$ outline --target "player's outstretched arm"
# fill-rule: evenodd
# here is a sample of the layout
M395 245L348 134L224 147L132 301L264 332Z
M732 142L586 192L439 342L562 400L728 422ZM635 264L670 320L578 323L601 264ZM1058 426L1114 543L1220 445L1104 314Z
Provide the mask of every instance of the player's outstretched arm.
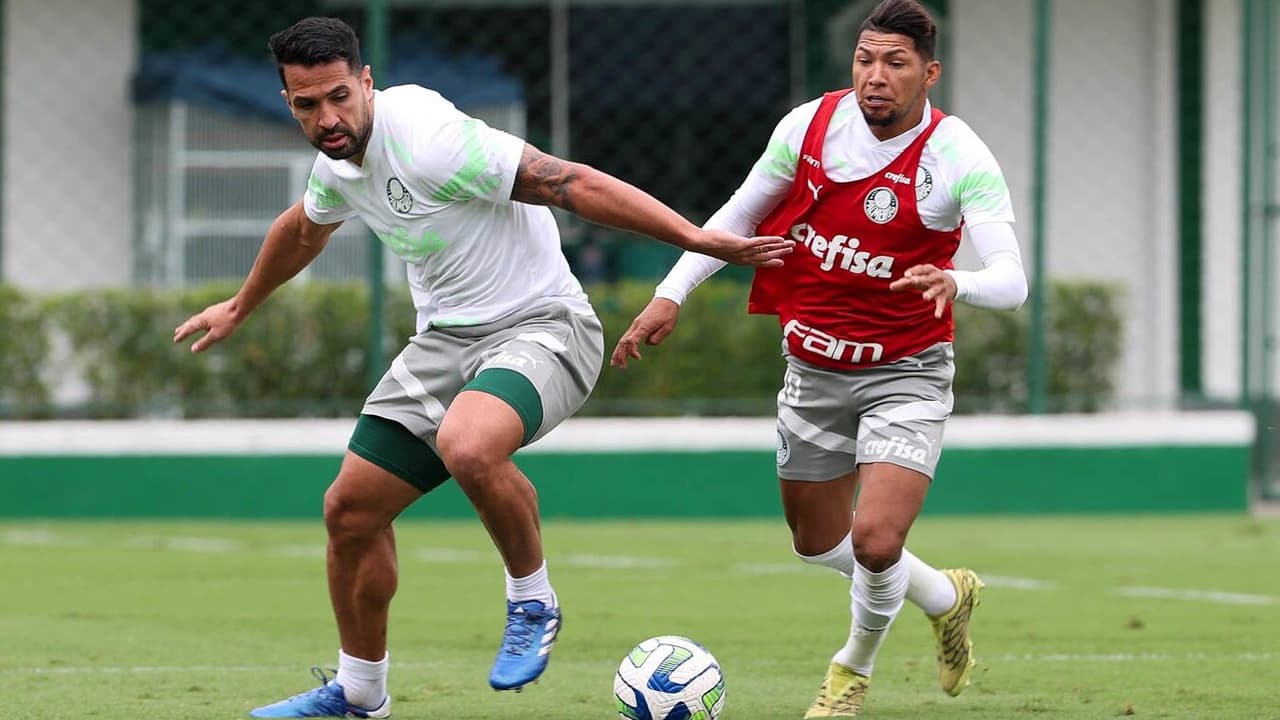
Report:
M278 287L301 271L322 251L331 235L342 224L319 225L309 220L300 201L287 209L272 223L250 273L236 295L227 300L210 306L188 319L174 330L174 343L201 332L206 333L191 345L192 352L200 352L233 333L250 313L255 309Z
M628 329L619 340L611 356L611 366L627 369L630 359L641 359L639 348L641 343L652 346L658 345L675 330L681 306L671 300L656 296L633 321Z
M782 266L784 256L792 252L794 241L774 236L743 237L723 230L699 228L647 193L619 179L586 165L570 162L542 152L526 143L512 191L512 199L521 202L559 207L593 222L650 236L678 247L736 264L769 267Z

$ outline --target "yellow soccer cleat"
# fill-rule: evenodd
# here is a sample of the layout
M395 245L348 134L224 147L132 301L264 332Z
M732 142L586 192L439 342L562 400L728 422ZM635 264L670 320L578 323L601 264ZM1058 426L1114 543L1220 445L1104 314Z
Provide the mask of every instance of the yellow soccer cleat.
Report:
M957 596L956 604L947 612L939 616L929 618L935 636L939 682L943 690L951 696L959 695L969 684L971 672L976 664L969 629L973 609L980 605L979 592L985 585L971 569L942 569L955 587Z
M856 716L860 711L870 684L870 678L856 673L853 669L838 663L831 663L821 686L817 697L804 716L805 720L815 718L848 717Z

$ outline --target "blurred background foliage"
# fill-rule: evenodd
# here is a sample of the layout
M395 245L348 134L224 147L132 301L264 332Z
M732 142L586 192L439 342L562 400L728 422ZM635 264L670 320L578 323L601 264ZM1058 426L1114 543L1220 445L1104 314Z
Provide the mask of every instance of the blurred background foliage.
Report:
M366 341L369 331L369 293L362 282L301 283L278 291L229 338L200 356L172 343L172 329L191 314L234 293L235 285L209 284L190 289L94 290L36 296L0 286L0 326L12 330L0 335L0 401L4 416L161 417L255 417L350 416L357 412L366 393ZM677 330L661 346L642 348L643 358L626 371L606 367L583 413L599 415L766 415L772 413L783 367L777 318L746 314L746 284L714 278L700 286L683 308ZM1055 410L1086 411L1102 408L1112 399L1122 331L1118 309L1120 294L1114 287L1092 282L1053 283L1048 344L1055 359L1048 391ZM1027 314L992 311L956 306L956 411L1013 413L1026 410ZM653 295L650 281L630 281L588 288L606 328L607 353ZM387 357L394 356L414 331L415 319L408 293L394 293L386 300Z

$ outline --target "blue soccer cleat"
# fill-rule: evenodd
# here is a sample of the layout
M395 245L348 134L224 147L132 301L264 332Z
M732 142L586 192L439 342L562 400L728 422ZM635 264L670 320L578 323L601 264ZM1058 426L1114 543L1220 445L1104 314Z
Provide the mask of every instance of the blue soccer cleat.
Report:
M502 644L495 660L489 679L490 685L496 690L519 690L525 685L537 679L545 669L562 623L561 613L558 607L547 608L541 601L531 600L522 602L507 602L507 622Z
M353 717L360 718L390 718L390 697L385 698L379 707L372 709L362 708L347 702L343 688L326 675L320 667L313 667L312 672L322 683L320 687L275 703L257 708L250 712L250 717L261 718Z

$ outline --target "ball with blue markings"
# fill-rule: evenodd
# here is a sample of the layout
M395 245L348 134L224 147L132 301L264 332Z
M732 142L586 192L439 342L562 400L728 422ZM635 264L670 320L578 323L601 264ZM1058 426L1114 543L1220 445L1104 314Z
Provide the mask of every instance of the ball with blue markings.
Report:
M620 664L615 679L615 696L619 717L623 720L717 720L725 704L725 682L718 662L707 649L695 641L679 636L660 636L645 640L632 649Z

